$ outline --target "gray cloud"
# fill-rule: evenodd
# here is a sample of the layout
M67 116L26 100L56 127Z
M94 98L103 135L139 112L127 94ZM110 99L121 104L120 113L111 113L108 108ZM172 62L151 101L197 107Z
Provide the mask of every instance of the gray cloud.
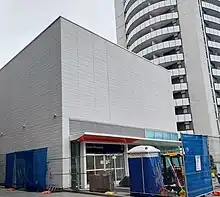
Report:
M115 29L114 6L113 0L0 0L0 16L1 20L0 33L0 68L4 65L15 55L23 48L32 40L44 29L60 15L114 42L116 41Z

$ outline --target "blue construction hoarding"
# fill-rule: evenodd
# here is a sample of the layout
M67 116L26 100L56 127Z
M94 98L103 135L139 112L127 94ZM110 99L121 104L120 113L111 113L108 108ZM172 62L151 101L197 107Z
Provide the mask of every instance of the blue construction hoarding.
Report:
M6 155L6 169L5 186L8 187L16 187L17 189L22 188L23 188L29 191L40 191L45 189L46 187L47 162L47 148L42 148L44 149L38 149L18 152L10 153Z
M207 136L195 135L186 135L182 134L181 137L183 145L184 153L184 157L186 184L186 188L188 197L192 197L201 196L212 192L213 190L210 165L209 154L208 142L208 138Z

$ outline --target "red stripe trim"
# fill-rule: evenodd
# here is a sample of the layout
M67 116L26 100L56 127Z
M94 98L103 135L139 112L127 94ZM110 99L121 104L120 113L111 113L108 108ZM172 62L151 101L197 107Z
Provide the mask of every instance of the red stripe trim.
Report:
M82 136L76 140L73 141L75 141L80 140L78 141L91 142L106 142L121 143L132 143L136 141L136 139L127 138L119 137L104 136L92 135L84 135Z

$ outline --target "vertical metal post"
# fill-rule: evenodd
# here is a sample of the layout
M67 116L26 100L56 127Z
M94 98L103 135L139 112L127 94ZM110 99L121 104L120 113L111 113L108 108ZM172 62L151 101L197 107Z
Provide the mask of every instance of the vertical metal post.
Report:
M128 145L127 144L123 147L125 147L124 152L124 162L125 176L129 176L129 171L128 156Z
M80 145L80 165L81 169L80 167L81 179L81 187L82 189L86 189L87 187L87 175L86 160L86 149L85 142L81 142Z

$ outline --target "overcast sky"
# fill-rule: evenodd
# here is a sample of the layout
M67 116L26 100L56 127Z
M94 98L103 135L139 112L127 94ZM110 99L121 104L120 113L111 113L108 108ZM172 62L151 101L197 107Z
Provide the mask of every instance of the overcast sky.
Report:
M23 48L32 40L43 30L60 15L114 42L116 42L115 24L114 11L114 0L0 0L0 16L1 20L0 25L0 68L4 65L15 55Z

